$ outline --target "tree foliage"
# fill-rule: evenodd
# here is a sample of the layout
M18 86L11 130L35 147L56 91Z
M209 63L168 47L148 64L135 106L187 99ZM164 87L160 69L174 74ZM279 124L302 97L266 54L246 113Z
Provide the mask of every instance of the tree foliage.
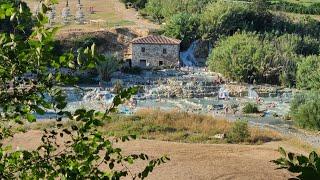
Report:
M164 15L164 9L162 7L162 2L157 0L149 0L147 4L146 5L146 9L145 7L144 12L150 16L153 20L160 24L161 24L164 18L165 18Z
M307 90L314 89L319 89L320 87L320 57L315 55L313 56L309 56L307 57L302 59L298 66L297 75L297 87L301 89L309 89Z
M267 39L263 39L259 34L251 33L247 33L237 33L234 35L219 41L209 56L208 63L210 70L222 73L227 77L242 82L254 83L253 81L264 83L279 84L280 82L284 83L294 81L289 73L295 72L295 65L294 61L295 56L292 52L284 53L276 46L276 42L271 42ZM286 75L283 79L279 78L285 74Z
M227 140L230 142L235 143L239 143L247 141L250 136L250 134L248 126L248 122L243 120L237 120L239 121L235 121L230 132L227 136Z
M193 14L198 14L202 12L205 8L207 4L213 1L214 0L148 0L145 9L142 10L142 13L145 14L150 17L154 20L159 23L161 23L171 18L173 15L182 13Z
M273 1L270 3L270 7L272 10L289 12L294 13L302 14L306 14L319 15L320 13L320 3L312 3L311 5L307 5L296 3L294 3L282 0L276 0L278 1Z
M0 17L0 33L13 33L17 36L19 35L20 38L25 37L30 35L34 20L31 15L30 9L25 2L23 2L19 0L14 1L10 0L3 0L1 1L0 12L1 16Z
M67 95L62 87L76 82L76 78L69 74L61 73L61 69L65 68L75 71L95 68L101 56L96 54L95 46L79 49L76 54L67 53L60 55L54 52L53 43L53 38L56 28L46 28L47 19L44 15L48 9L48 4L41 3L41 10L35 18L35 23L19 20L26 18L31 18L24 15L31 15L25 6L16 5L11 1L0 1L0 26L9 22L18 26L21 31L29 28L30 23L33 25L31 34L22 34L14 28L10 28L0 34L0 109L0 138L3 139L12 135L10 124L14 123L19 124L36 122L36 115L43 115L48 111L54 111L56 119L56 127L45 130L41 139L42 143L36 150L13 150L9 148L10 144L0 146L0 179L117 179L129 175L133 178L146 178L154 167L167 161L167 156L156 159L151 159L145 154L141 153L128 155L122 153L122 150L113 146L116 141L126 141L136 136L127 136L111 139L105 136L97 128L110 118L109 114L116 111L116 107L127 100L138 91L137 87L129 88L122 91L114 98L112 105L103 112L98 112L94 110L80 109L73 111L66 111L67 101ZM148 161L147 165L141 172L134 174L130 171L129 166L139 159ZM61 128L64 120L76 122L71 127Z
M105 81L110 81L112 73L116 72L120 67L120 62L115 56L109 55L100 55L98 61L97 60L97 65L96 67L100 76L101 79Z
M320 113L320 94L318 90L316 91L309 91L300 93L295 95L291 103L290 109L290 113L293 118L295 121L296 125L302 128L314 130L320 130L320 117L319 119Z
M309 38L303 39L296 35L292 34L286 34L275 38L272 34L261 34L242 32L226 38L222 38L216 45L209 56L207 63L210 69L210 70L222 73L227 77L238 81L252 83L254 80L259 83L280 84L293 87L296 83L296 78L297 64L301 59L301 54L309 54L318 53L319 49L319 45L314 45L309 42L314 42ZM314 50L301 48L304 47L308 47L310 46L314 46Z
M219 36L224 35L232 35L239 30L256 31L263 31L269 27L271 23L272 19L271 14L266 11L259 11L255 8L245 3L235 3L223 1L217 1L219 2L214 2L208 5L205 10L201 16L201 29L203 36L203 38L216 40Z
M194 15L195 14L183 13L179 13L181 14L176 14L171 17L166 23L164 27L164 35L171 37L176 38L181 40L181 48L183 49L187 49L192 42L199 38L198 32L198 28L200 24L198 16Z

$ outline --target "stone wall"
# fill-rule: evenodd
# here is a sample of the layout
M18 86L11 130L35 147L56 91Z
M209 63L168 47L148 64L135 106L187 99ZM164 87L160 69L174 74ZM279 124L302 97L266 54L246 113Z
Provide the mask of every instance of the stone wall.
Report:
M163 67L172 67L178 65L179 61L179 56L180 46L178 45L173 45L153 44L132 44L132 66L138 66L144 68L145 68L160 67L161 61L163 65ZM144 67L143 66L140 62L140 60L145 60L146 62L146 66ZM144 52L142 52L142 48L145 48ZM164 48L166 51L166 53L163 52Z

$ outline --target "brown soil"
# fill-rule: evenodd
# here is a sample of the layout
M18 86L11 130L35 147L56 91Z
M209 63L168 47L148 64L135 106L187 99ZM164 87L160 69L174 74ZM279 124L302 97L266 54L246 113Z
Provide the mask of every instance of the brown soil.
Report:
M80 2L83 4L83 11L85 15L86 23L85 25L78 25L72 20L70 25L63 26L60 32L85 31L92 31L97 30L114 28L121 27L130 27L136 29L159 29L161 26L154 23L139 16L139 12L132 8L126 9L124 3L120 2L120 0L84 0ZM62 1L60 0L56 6L56 21L58 26L61 26L62 16L61 18L61 13L66 4L66 1ZM77 10L77 5L78 1L74 0L69 1L69 5L72 17L73 20ZM25 0L33 11L35 10L38 4L39 0ZM91 24L89 20L101 20L101 23L95 23ZM95 12L96 13L90 14L89 10L92 6Z
M269 161L279 157L280 156L276 149L280 146L285 146L285 148L295 152L304 153L301 151L289 146L284 142L274 142L261 145L241 145L219 144L195 144L168 142L151 140L137 140L119 144L116 145L120 147L127 153L136 153L143 152L153 157L159 157L163 155L168 155L171 159L171 161L156 168L149 177L149 179L173 179L177 180L196 179L266 179L287 179L293 176L285 170L276 170L276 166ZM35 149L40 143L41 131L28 131L30 132L17 134L11 139L4 143L6 144L11 144L14 149ZM141 170L144 164L139 162L131 169L134 171Z

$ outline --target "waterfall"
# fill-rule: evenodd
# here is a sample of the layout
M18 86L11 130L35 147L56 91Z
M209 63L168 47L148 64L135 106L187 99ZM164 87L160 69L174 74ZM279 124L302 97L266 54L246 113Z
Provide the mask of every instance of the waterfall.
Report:
M198 64L196 59L194 55L196 47L197 47L198 41L199 40L197 40L193 42L187 50L188 51L181 52L180 54L180 58L182 62L183 66L191 66L189 67L197 66Z
M249 98L254 99L259 97L258 93L252 88L254 88L251 84L248 89L248 96Z

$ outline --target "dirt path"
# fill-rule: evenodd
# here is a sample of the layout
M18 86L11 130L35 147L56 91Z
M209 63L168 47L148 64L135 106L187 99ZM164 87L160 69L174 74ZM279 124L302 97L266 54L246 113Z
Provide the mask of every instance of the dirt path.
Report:
M203 179L241 179L245 180L250 179L262 179L269 180L273 179L277 180L284 179L291 177L289 173L284 170L275 170L276 166L268 161L278 158L279 156L278 152L272 147L273 145L254 146L244 145L222 145L190 144L169 142L142 140L134 141L121 145L127 152L140 152L142 151L155 157L158 157L166 153L171 159L171 161L159 167L151 174L150 179L173 179L177 180L196 179L198 180Z
M279 154L276 149L280 146L288 146L282 142L273 142L258 146L259 145L239 145L217 144L193 144L169 142L150 140L137 140L116 145L122 147L125 153L137 153L142 152L146 153L152 157L159 157L163 155L167 155L172 159L169 162L156 168L154 172L150 175L149 179L173 179L178 180L195 179L199 180L204 179L242 179L246 180L248 179L283 180L291 177L287 171L283 170L275 170L276 166L269 161L279 157ZM33 149L40 144L41 131L30 131L24 134L16 134L13 139L8 141L6 144L11 144L15 148L19 147L19 149ZM144 167L144 163L139 162L132 168L134 172ZM297 149L289 149L292 151L299 152Z

